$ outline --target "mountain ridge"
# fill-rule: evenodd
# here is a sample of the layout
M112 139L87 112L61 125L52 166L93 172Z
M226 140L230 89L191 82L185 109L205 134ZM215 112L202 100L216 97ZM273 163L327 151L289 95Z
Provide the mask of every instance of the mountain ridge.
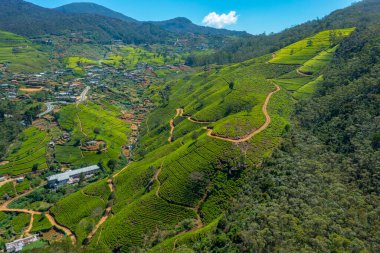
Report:
M115 11L106 7L90 2L82 2L80 3L72 3L60 6L61 7L54 8L54 10L64 13L77 14L94 14L98 15L117 19L128 22L152 24L157 26L164 30L175 33L180 34L192 33L197 34L217 35L234 36L245 36L250 35L244 31L236 31L225 29L219 29L210 27L202 26L194 24L191 20L185 17L176 17L168 20L158 21L139 21L123 14Z

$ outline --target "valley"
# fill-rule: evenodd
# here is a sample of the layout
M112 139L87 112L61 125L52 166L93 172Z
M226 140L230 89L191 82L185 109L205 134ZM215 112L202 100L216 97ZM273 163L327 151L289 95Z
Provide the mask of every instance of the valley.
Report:
M365 0L324 18L287 29L277 34L255 36L242 32L198 26L185 18L157 21L142 22L95 4L75 3L53 9L43 8L27 2L3 0L0 5L8 7L8 12L0 11L0 204L0 247L6 252L294 252L375 252L380 249L375 237L379 231L378 216L378 155L380 145L378 133L378 67L379 53L378 4L373 0ZM345 15L358 9L369 11L367 20ZM244 56L234 52L236 45L243 51L248 49L258 51ZM26 22L33 23L35 30L26 30L20 25ZM20 240L22 244L21 250L10 251ZM336 21L336 15L346 18L344 25ZM6 21L11 14L13 24Z

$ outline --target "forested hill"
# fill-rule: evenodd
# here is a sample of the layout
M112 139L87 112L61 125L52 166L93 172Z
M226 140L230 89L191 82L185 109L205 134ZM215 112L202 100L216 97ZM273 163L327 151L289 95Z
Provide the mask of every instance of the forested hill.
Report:
M192 33L197 34L214 35L237 36L246 36L244 37L250 36L248 33L240 31L233 31L225 29L218 29L210 27L200 26L196 25L189 20L189 19L181 17L180 17L169 20L154 22L147 22L158 26L163 29L176 33L181 34Z
M163 43L168 41L168 38L172 37L171 33L149 23L133 23L93 14L68 14L49 9L43 8L33 4L20 0L0 0L0 29L28 37L32 37L44 35L61 35L76 32L83 33L99 42L108 42L114 39L120 39L127 43Z
M191 55L186 62L190 65L198 66L212 63L221 64L235 62L239 62L265 54L274 52L301 39L326 29L330 29L365 26L376 21L380 12L380 0L363 0L349 7L339 10L333 12L329 15L323 18L301 24L285 30L279 33L267 35L263 34L244 38L236 39L235 42L225 45L214 53L205 55L195 54Z
M112 18L119 19L123 21L130 22L138 22L138 21L130 17L126 16L121 13L114 11L100 5L93 3L73 3L65 5L64 5L54 9L56 10L63 13L79 13L95 14Z
M237 31L232 31L225 29L218 29L210 27L200 26L193 23L188 19L183 17L179 17L168 20L162 21L147 21L145 22L139 21L107 8L93 3L74 3L65 5L54 9L63 13L71 13L94 14L117 19L128 22L151 24L161 28L161 29L177 34L195 34L212 35L235 36L249 36L249 34L245 32Z
M211 236L198 239L190 246L202 252L380 252L379 236L380 232L380 88L380 27L376 24L364 29L359 29L350 37L344 41L337 51L334 60L324 73L325 79L321 84L319 91L313 99L298 104L294 119L294 127L286 135L283 144L257 171L247 173L245 187L226 216L219 223L216 232Z

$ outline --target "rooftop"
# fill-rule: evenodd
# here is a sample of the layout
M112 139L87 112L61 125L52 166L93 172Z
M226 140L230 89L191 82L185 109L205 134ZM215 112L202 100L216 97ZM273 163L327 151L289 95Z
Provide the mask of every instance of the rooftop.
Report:
M98 170L99 168L99 166L97 165L93 165L91 166L75 170L70 170L63 173L58 174L50 176L46 179L49 181L53 181L55 180L60 181L67 180L71 177L78 174L90 172L94 170Z

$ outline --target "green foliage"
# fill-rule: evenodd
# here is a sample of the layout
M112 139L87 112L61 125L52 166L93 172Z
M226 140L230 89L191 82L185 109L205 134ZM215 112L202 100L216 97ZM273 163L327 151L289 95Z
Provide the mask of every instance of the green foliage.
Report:
M52 225L46 217L45 215L34 215L34 218L31 232L33 233L37 232L41 232L50 230L52 227Z
M304 99L309 98L311 94L313 94L317 91L318 87L318 84L323 81L323 75L320 76L314 80L306 84L300 88L294 93L293 92L293 97L297 98L298 99Z
M16 192L13 182L9 182L5 184L0 187L0 196L1 198L6 195L8 195L10 197L14 197L16 194Z
M20 194L30 189L31 186L29 180L26 178L24 178L23 182L17 183L16 186L16 190L18 194Z
M29 214L21 213L22 214L18 214L12 219L11 224L13 231L17 234L21 234L24 229L25 228L26 228L30 221L30 216Z

